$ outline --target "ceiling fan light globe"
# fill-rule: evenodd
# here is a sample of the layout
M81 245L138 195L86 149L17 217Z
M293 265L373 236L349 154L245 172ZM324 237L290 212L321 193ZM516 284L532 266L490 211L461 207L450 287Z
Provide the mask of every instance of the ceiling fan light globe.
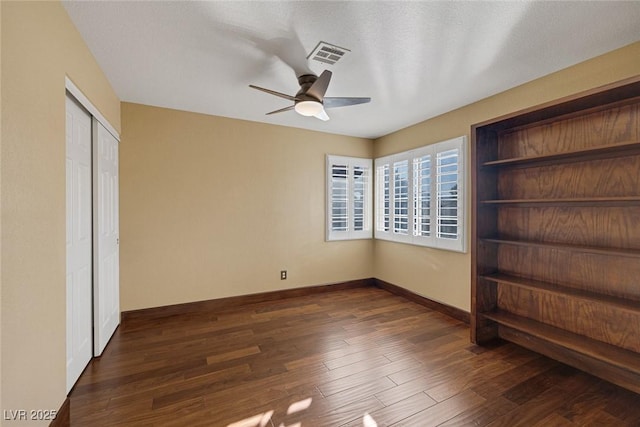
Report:
M301 101L296 103L294 108L297 113L304 116L314 116L320 113L323 109L322 103L315 101Z

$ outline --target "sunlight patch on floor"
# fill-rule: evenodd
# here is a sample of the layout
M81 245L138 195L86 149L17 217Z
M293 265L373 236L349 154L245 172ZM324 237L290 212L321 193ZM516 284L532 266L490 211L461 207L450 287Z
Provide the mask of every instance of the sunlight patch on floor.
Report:
M258 414L230 424L226 427L266 427L275 411L271 410L264 413ZM313 399L311 397L292 403L288 408L286 413L289 415L304 411L310 407ZM364 413L362 420L364 427L377 427L377 424L371 415ZM295 422L297 423L286 425L286 426L281 422L278 427L302 427L302 422Z

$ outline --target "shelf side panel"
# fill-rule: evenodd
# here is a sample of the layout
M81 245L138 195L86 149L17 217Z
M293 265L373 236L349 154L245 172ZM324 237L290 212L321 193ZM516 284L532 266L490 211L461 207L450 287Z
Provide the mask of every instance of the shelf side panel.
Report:
M480 279L481 276L497 270L497 249L495 245L488 245L481 241L481 237L494 235L497 231L497 208L493 206L482 205L478 201L497 196L496 171L489 168L482 168L482 164L497 155L497 133L490 130L484 129L472 129L471 163L472 167L472 222L471 253L472 262L471 285L471 319L470 324L471 342L476 343L483 343L497 338L497 326L480 315L494 309L497 299L495 283Z

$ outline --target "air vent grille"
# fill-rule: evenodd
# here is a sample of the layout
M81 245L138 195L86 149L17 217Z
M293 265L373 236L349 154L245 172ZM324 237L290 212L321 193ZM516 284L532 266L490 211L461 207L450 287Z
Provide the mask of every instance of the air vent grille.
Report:
M307 58L320 62L331 65L333 65L343 58L346 53L350 52L350 50L345 48L341 47L322 41L320 41Z

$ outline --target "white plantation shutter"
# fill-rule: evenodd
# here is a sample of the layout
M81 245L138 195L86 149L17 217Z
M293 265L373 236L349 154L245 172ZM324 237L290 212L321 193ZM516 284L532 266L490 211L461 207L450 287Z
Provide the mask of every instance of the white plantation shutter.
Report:
M407 159L393 163L393 203L394 207L393 214L393 233L403 235L409 235L409 163Z
M431 236L431 154L424 154L413 159L413 193L414 213L413 232L414 236L428 237Z
M348 181L349 167L347 163L337 163L331 165L331 179L330 206L330 224L331 230L337 232L348 231L349 189L349 179Z
M372 237L371 226L372 166L372 161L368 159L328 155L327 160L327 240L367 239Z
M370 196L367 194L370 190L370 166L354 165L352 171L353 177L352 206L353 210L352 221L353 231L364 231L368 225L369 213Z
M463 252L466 250L466 234L464 225L465 201L464 191L466 168L465 163L466 137L461 137L375 160L376 183L375 204L376 227L375 234L376 238Z
M437 153L437 207L438 211L437 218L437 234L438 238L453 239L457 239L458 235L458 194L457 190L458 186L458 171L459 149L453 149Z
M465 192L466 180L466 137L461 137L436 144L435 159L436 181L436 213L437 217L436 232L436 247L455 251L466 252L466 237L467 233L465 228L466 208Z
M376 165L376 187L375 191L376 197L376 232L388 232L390 228L390 193L390 168L389 164Z

